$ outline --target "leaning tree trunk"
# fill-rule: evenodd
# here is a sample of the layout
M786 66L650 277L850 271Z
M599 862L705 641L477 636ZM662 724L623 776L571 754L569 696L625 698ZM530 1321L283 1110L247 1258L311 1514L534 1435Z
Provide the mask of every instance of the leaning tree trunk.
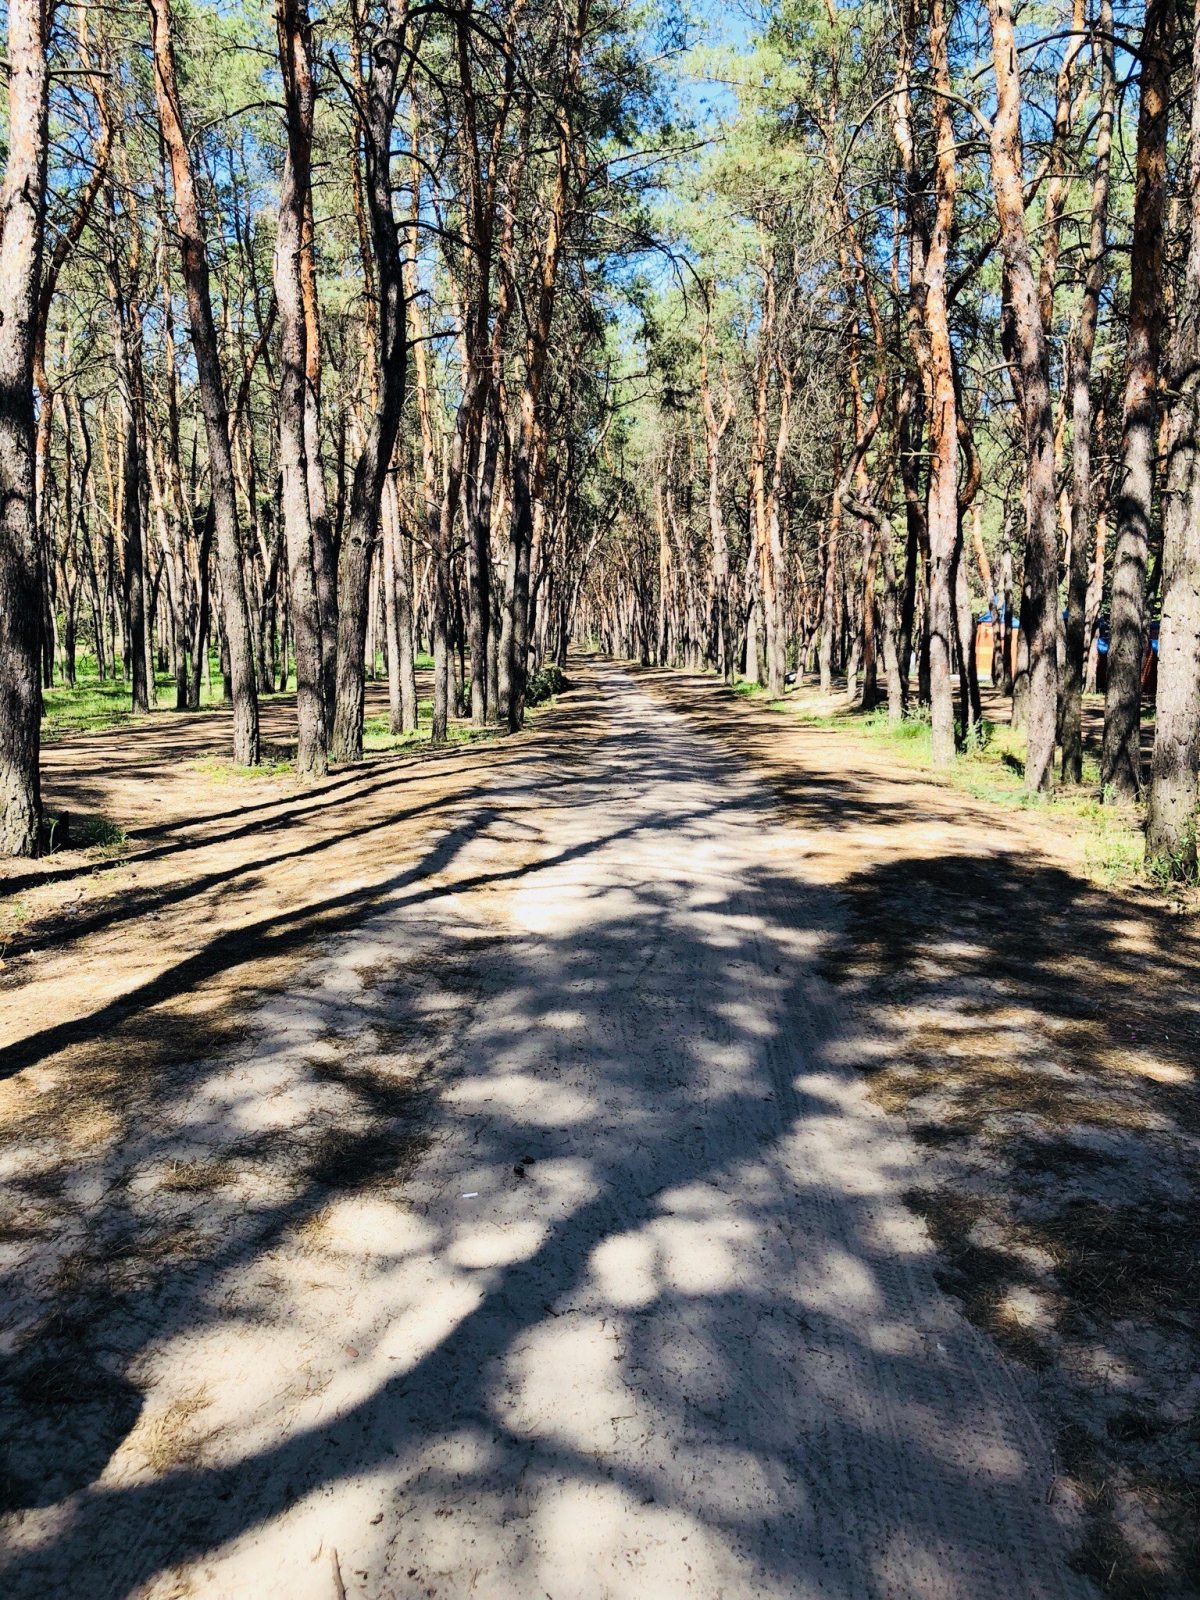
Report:
M1029 604L1021 619L1029 654L1026 784L1035 791L1052 784L1057 717L1058 551L1056 520L1054 450L1048 355L1025 222L1020 83L1010 0L989 0L997 99L990 135L991 167L1009 294L1013 350L1027 451L1027 538L1024 567Z
M1090 379L1100 300L1107 274L1106 230L1112 132L1115 112L1114 60L1111 0L1102 0L1100 12L1101 84L1093 172L1088 263L1072 370L1072 475L1071 550L1066 627L1066 668L1063 687L1062 729L1062 781L1082 782L1082 698L1086 650L1089 527L1091 508L1091 461L1092 427Z
M1164 223L1172 45L1175 7L1171 0L1148 0L1141 49L1141 97L1139 111L1121 459L1113 561L1107 683L1101 777L1105 792L1115 800L1132 800L1142 789L1140 741L1141 679L1145 641L1145 592L1155 470L1158 377L1163 324Z
M8 155L0 204L0 853L35 857L41 849L39 630L40 613L35 495L35 422L33 398L33 360L43 243L47 145L48 73L46 55L48 12L38 0L11 0L8 9Z
M210 294L206 243L179 98L169 0L149 0L150 31L154 60L155 91L162 134L169 153L192 340L208 447L218 567L233 691L234 759L240 765L256 765L259 757L259 727L252 640L241 554L226 397Z
M1163 594L1160 629L1154 748L1146 818L1146 860L1172 877L1194 877L1197 864L1196 826L1200 775L1200 8L1195 15L1193 50L1190 177L1191 223L1189 249L1169 360L1170 390L1172 397L1164 504Z
M349 524L339 556L336 700L332 754L338 760L360 760L362 755L364 695L364 658L369 590L383 489L396 438L403 404L407 360L406 319L399 234L392 207L391 143L407 16L407 0L388 0L385 30L373 41L363 129L367 195L372 246L378 275L378 349L379 399L353 476Z

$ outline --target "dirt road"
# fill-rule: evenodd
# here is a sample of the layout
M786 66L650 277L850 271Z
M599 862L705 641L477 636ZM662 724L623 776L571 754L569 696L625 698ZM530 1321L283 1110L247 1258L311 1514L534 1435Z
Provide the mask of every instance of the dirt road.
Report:
M816 970L840 903L805 866L804 828L785 826L745 764L617 668L603 667L539 737L512 745L429 839L421 869L397 871L358 926L336 935L247 1020L246 1040L183 1077L156 1125L125 1144L121 1202L139 1229L203 1239L186 1268L150 1274L110 1295L91 1388L44 1447L90 1449L88 1469L7 1517L0 1589L14 1600L143 1596L307 1600L606 1600L1087 1596L1094 1592L1065 1565L1074 1535L1051 1489L1055 1468L1009 1369L934 1284L931 1246L899 1196L912 1179L912 1151L861 1090L851 1064L881 1044L848 1031Z

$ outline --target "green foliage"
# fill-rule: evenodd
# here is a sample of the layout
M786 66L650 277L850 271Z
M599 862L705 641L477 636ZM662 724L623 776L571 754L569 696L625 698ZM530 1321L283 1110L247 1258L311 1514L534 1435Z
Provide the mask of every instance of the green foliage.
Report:
M546 663L529 680L526 693L526 703L531 706L536 706L546 703L558 695L567 691L571 686L564 672L556 663Z
M72 823L72 842L75 848L100 851L106 853L116 853L122 851L128 843L126 829L102 815L81 817Z

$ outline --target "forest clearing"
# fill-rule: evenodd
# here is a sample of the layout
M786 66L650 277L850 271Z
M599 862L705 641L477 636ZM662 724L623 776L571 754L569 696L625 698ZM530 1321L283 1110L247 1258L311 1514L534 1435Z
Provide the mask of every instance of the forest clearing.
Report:
M32 1600L1200 1600L1200 0L331 0L5 0L0 179L0 1596Z

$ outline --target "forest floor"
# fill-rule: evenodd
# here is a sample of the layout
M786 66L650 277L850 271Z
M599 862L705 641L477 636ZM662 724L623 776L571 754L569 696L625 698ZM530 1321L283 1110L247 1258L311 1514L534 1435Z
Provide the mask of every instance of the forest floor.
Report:
M517 738L383 752L306 790L289 773L290 704L271 703L263 725L278 761L251 777L229 765L224 713L157 717L47 747L46 796L92 846L9 867L0 882L0 1304L0 1587L15 1600L286 1596L288 1600L855 1596L1184 1595L1200 1580L1200 1274L1196 1273L1200 952L1192 903L1140 885L1087 807L1030 807L981 780L932 781L915 754L799 695L775 711L701 677L579 660L568 692Z

